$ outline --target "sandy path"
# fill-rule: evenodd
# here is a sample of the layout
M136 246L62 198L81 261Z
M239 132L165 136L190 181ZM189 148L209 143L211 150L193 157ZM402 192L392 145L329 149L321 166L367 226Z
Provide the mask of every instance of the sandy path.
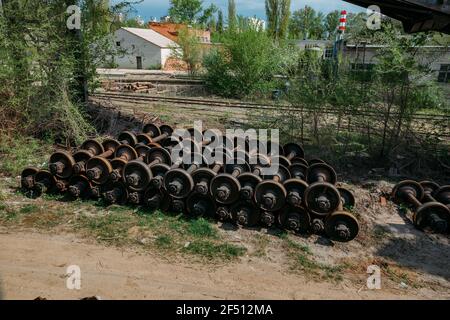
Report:
M277 264L267 261L255 261L247 258L240 262L219 267L170 263L150 255L145 255L129 250L121 250L88 243L71 235L49 235L34 233L4 233L0 233L0 276L2 280L3 299L33 299L40 296L52 299L75 299L83 297L97 295L105 299L365 299L369 298L376 299L417 298L413 292L407 297L404 292L369 291L343 283L337 284L309 282L299 276L282 272ZM65 276L67 265L80 265L82 274L82 290L67 290Z

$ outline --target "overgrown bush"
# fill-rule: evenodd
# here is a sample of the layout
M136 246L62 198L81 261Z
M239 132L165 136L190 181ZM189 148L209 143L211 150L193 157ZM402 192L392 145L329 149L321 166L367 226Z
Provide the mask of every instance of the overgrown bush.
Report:
M95 131L85 116L83 102L87 88L98 85L96 78L96 68L108 61L107 57L111 57L110 35L113 30L113 10L125 8L121 2L111 9L103 0L87 0L79 1L57 0L45 1L35 0L25 1L13 0L3 2L3 9L0 14L0 134L31 134L37 137L49 137L74 142L84 139L86 134ZM67 7L75 4L81 7L81 30L69 30L67 23L70 15L66 13Z
M204 67L206 71L206 82L209 89L216 94L227 97L235 97L240 98L260 92L268 92L273 86L273 76L279 71L277 57L277 49L271 39L264 32L260 32L250 29L236 33L229 33L221 38L223 43L211 51L204 59Z
M404 168L416 163L420 165L426 164L448 163L450 151L448 142L439 135L448 133L448 120L430 121L416 116L418 112L448 113L448 104L433 81L429 66L421 64L417 47L424 43L426 36L422 35L409 36L399 39L396 31L386 27L384 33L384 46L379 53L377 65L372 69L356 69L340 57L335 60L324 60L316 50L306 50L300 53L290 53L296 63L281 64L287 67L279 73L289 76L290 89L282 101L290 106L291 111L276 112L269 114L265 112L251 112L249 126L261 128L277 128L281 130L282 142L297 140L304 143L311 153L337 162L348 163L347 159L357 159L365 165L386 166L397 168Z

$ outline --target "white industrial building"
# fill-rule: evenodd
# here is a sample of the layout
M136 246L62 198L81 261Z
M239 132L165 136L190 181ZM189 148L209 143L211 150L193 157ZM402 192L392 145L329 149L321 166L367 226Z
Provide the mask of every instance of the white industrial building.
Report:
M120 28L115 33L114 40L116 48L121 52L116 56L114 61L119 69L157 69L165 65L166 61L172 54L173 48L178 47L176 43L170 39L151 29L129 28Z

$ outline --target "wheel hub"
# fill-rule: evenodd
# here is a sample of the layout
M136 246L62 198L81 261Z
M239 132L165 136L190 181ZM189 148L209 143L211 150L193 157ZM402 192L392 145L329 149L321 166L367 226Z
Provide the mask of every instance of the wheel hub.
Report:
M196 203L193 208L193 213L198 216L204 215L206 212L205 206L201 203Z
M287 222L287 224L288 228L294 231L299 230L300 226L300 223L298 217L290 216Z
M184 205L183 201L179 200L175 200L177 199L173 200L173 202L172 206L174 210L174 211L179 212L185 211L184 210Z
M129 194L129 199L130 203L135 204L139 204L140 200L140 196L139 193L135 192Z
M34 181L33 177L29 176L22 178L21 182L23 187L28 188L26 189L32 188Z
M322 195L315 199L315 200L317 204L320 209L326 211L330 210L331 206L331 204L328 198L327 197Z
M138 186L141 179L139 175L135 173L131 173L133 174L128 175L126 179L127 179L128 186L129 185L135 187L137 187Z
M70 186L69 189L69 193L73 196L78 198L79 196L80 198L81 192L81 191L79 187L77 186Z
M85 162L80 162L76 163L73 167L73 171L75 174L79 174L85 170Z
M319 219L314 219L311 225L311 227L314 233L320 233L324 231L325 227L323 221Z
M429 218L430 220L430 226L435 232L439 233L443 233L447 230L448 226L448 222L441 218L440 218L438 214L433 214L435 213L431 214Z
M203 195L207 195L209 190L208 185L208 183L204 181L200 182L195 186L195 191L200 194Z
M99 187L92 187L91 192L92 196L96 198L99 198L101 195L101 191Z
M175 180L169 183L168 190L171 195L177 195L181 193L183 186L181 182L177 179L175 179Z
M262 216L262 221L265 225L270 226L274 225L275 219L274 215L268 212L264 212Z
M228 210L227 210L224 208L219 208L217 211L217 215L221 221L227 220L229 218L229 214Z
M116 182L120 180L121 179L121 175L120 170L116 169L111 173L110 177L113 182Z
M231 191L229 187L224 185L225 186L219 186L221 187L217 188L217 198L221 201L227 201L231 193Z
M241 195L243 199L247 200L251 200L253 196L253 188L249 186L246 186L241 189Z
M117 202L119 197L120 197L120 192L116 189L109 191L105 193L105 198L108 202L112 203L116 203Z
M101 175L101 169L97 167L93 167L95 168L89 169L86 173L87 177L91 180L95 180L100 179Z
M158 208L160 205L161 201L161 197L158 195L156 195L148 199L147 200L147 205L151 208Z
M239 211L237 215L237 220L240 225L248 225L249 217L249 215L247 211L242 209L242 210Z
M151 180L151 184L153 187L153 188L157 189L161 189L161 188L163 184L163 177L161 176L157 176L155 177Z
M338 236L342 239L349 239L351 236L351 232L348 226L344 223L339 223L335 228L336 231Z
M55 175L57 174L59 175L63 173L64 171L65 165L61 162L54 162L56 163L51 163L49 166L51 173Z
M291 192L288 196L287 200L291 205L296 207L301 205L302 201L302 199L299 193L297 192Z
M277 202L276 196L274 194L270 193L263 195L263 199L264 205L265 205L267 209L273 209L275 206Z

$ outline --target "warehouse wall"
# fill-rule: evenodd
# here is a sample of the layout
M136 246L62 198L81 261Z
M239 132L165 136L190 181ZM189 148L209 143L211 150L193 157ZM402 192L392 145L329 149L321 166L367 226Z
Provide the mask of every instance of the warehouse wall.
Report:
M118 68L131 69L137 69L137 58L138 56L142 57L142 61L143 69L152 69L158 66L164 65L167 53L164 53L164 58L162 52L169 49L163 49L123 29L118 29L115 34L115 39L113 45L117 45L117 42L120 42L120 50L126 50L126 54L120 54L115 57L115 61L118 65Z

